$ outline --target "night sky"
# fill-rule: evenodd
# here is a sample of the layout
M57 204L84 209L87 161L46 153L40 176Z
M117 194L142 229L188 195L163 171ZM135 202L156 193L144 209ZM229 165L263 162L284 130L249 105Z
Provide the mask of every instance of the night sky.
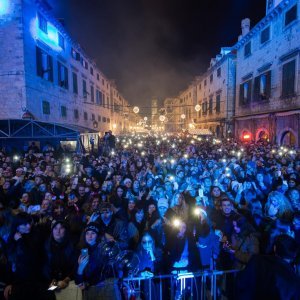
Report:
M251 18L251 27L265 16L265 0L212 0L208 1L202 0L47 0L53 8L56 17L65 19L66 28L73 38L80 43L90 57L94 59L100 68L107 77L116 81L119 90L132 105L149 106L151 98L155 97L161 100L167 97L177 96L179 92L185 89L195 76L199 75L207 69L211 57L215 57L220 52L220 47L233 45L237 40L240 31L240 20L246 17Z

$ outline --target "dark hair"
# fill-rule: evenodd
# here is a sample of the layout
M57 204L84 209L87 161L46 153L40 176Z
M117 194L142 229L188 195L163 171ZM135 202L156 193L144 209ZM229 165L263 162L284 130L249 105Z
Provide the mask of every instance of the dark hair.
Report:
M293 238L288 235L284 234L277 236L274 243L275 250L275 254L284 259L295 259L298 253L299 249L297 243Z

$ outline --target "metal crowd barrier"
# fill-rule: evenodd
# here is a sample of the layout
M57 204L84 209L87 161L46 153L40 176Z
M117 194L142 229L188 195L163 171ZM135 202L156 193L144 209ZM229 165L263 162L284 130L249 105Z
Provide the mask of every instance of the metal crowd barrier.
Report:
M142 277L131 277L123 278L123 285L125 288L125 292L123 288L123 295L127 294L126 300L140 299L151 300L161 300L165 299L176 300L204 300L208 299L211 300L226 299L222 293L228 288L234 290L234 283L233 276L240 270L229 270L223 271L213 270L215 271L191 272L179 272L174 274L154 276L150 278ZM231 280L226 282L229 276L231 276Z

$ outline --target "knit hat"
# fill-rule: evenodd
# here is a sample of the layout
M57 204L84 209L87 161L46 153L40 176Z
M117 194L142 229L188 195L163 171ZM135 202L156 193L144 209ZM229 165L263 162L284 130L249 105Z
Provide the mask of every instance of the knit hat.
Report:
M89 231L93 231L94 233L99 234L99 229L98 224L94 222L90 222L85 228L85 232Z
M157 207L162 207L169 208L169 204L167 199L165 198L160 198L157 203Z

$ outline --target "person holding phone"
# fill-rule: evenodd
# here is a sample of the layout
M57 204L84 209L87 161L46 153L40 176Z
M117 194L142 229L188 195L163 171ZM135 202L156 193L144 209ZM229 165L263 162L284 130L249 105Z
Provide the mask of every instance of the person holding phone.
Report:
M44 265L43 272L49 284L49 290L64 289L68 287L69 283L74 277L77 255L70 238L69 231L69 227L67 223L63 220L54 220L51 225L51 233L50 238L46 241L45 245L46 261Z
M106 259L101 247L101 242L100 244L101 236L100 231L97 223L91 222L86 226L84 232L83 241L80 255L78 259L77 270L75 277L75 282L78 287L83 291L83 299L98 299L98 297L101 297L101 288L105 279L105 275L104 273L106 265Z

